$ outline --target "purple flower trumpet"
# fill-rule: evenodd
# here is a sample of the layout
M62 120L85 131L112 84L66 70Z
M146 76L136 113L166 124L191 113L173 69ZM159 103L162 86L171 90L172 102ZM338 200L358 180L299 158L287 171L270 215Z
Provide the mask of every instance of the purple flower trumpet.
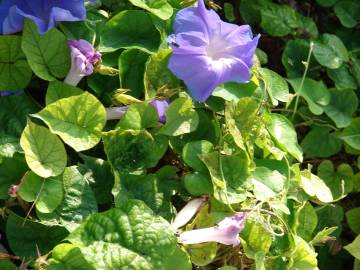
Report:
M68 21L83 21L86 17L85 0L66 0L61 1L57 0L2 0L0 3L0 34L11 34L23 30L24 18L27 18L33 21L37 26L39 32L43 34L55 26L57 22Z
M240 26L221 21L220 17L212 10L207 10L203 0L198 0L198 6L183 9L177 13L174 23L174 34L168 37L168 41L173 50L168 67L177 77L183 80L193 98L198 101L205 101L219 84L232 81L242 83L248 82L251 78L250 69L252 67L255 50L260 36L253 37L250 27L247 25Z
M64 82L74 86L78 84L83 77L87 76L92 74L94 70L94 65L98 63L101 58L101 54L95 50L95 48L88 42L84 40L69 40L68 44L71 50L71 68L69 72L64 81Z
M179 242L183 244L195 244L209 242L217 242L226 245L230 245L235 246L240 245L239 234L244 227L246 217L246 213L240 213L230 217L228 217L223 220L217 225L213 227L201 229L192 230L183 232L179 236Z

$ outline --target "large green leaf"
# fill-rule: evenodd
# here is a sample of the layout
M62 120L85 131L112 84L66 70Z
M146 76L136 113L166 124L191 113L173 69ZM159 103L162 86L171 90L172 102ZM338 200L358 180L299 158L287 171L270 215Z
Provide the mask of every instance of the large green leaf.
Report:
M315 58L320 64L324 66L332 69L336 69L340 67L343 63L348 61L349 59L348 51L343 43L340 38L335 35L331 34L322 34L321 38L314 41L314 48L313 53Z
M0 98L0 133L4 133L11 136L19 138L23 130L26 125L26 119L28 115L37 111L38 107L34 103L31 98L26 95L22 95L20 96L8 96L5 98Z
M28 258L36 259L38 256L37 249L41 255L48 253L54 246L64 239L67 235L67 231L61 227L55 226L46 226L38 222L33 221L29 220L25 220L12 212L7 219L6 230L7 239L11 249L14 253L22 258L30 259Z
M160 134L164 134L170 136L177 136L188 133L193 132L197 127L199 122L199 118L197 112L192 108L193 106L192 100L188 98L178 98L172 102L169 106L166 111L166 123L159 131Z
M52 132L59 135L63 139L65 143L69 145L77 151L83 151L91 148L99 142L101 137L101 132L106 122L106 111L103 105L92 95L85 91L84 93L79 95L61 99L48 105L41 111L33 116L43 120L49 127Z
M257 167L253 173L253 174L250 178L254 187L254 194L257 200L263 201L267 201L272 198L276 197L284 188L286 179L282 174L275 170L271 170L265 167Z
M177 183L174 178L176 177L176 170L172 167L169 166L162 169L165 174L164 176L159 172L155 174L141 175L131 175L121 176L120 183L121 186L119 194L116 196L115 201L116 206L121 205L126 201L130 199L135 199L142 200L147 206L151 208L154 213L163 217L170 221L174 217L175 210L171 203L171 199L176 187Z
M341 134L341 138L349 145L353 148L357 150L360 150L360 117L356 117L358 118L353 118L350 125L344 129L342 133Z
M119 71L121 87L125 89L130 89L130 94L135 97L139 97L143 96L144 88L144 80L145 64L149 56L150 55L140 50L135 49L126 50L122 52L119 58Z
M244 150L248 150L252 151L253 144L260 131L261 119L257 113L259 108L259 104L254 98L246 97L241 99L236 103L227 103L225 110L225 120L228 128L237 146Z
M52 29L48 32L42 35L38 33L37 26L31 20L26 20L23 31L22 48L27 58L29 65L36 75L45 80L52 81L56 78L61 78L66 76L70 68L70 50L67 44L65 35L55 28Z
M269 69L263 68L261 68L260 71L261 77L264 83L264 87L266 90L270 98L271 102L274 106L276 106L280 103L278 101L284 102L288 102L290 97L289 96L289 90L287 82L279 75L275 72Z
M190 260L189 256L186 251L179 247L177 247L175 251L171 256L167 258L166 262L165 267L166 270L192 270L192 264Z
M324 110L323 107L329 104L331 99L330 93L325 84L321 81L317 81L310 79L306 78L301 89L301 84L302 78L295 78L293 79L288 79L288 80L296 93L304 98L308 104L310 111L315 114L318 115L322 114Z
M333 163L329 160L325 160L319 165L318 170L318 174L320 178L322 178L331 191L334 199L338 199L345 195L353 190L353 171L350 165L345 163L339 165L336 172Z
M342 145L342 141L333 133L331 128L327 127L315 127L309 131L306 135L301 143L301 146L304 152L307 157L319 157L326 158L336 154L341 150Z
M28 121L28 123L24 130L20 140L21 147L22 147L25 153L25 157L28 165L31 169L33 171L40 176L45 178L53 176L56 176L61 174L65 168L67 161L67 157L66 153L65 148L60 139L55 135L51 133L48 129L44 127Z
M339 68L337 69L328 69L327 72L328 76L335 82L335 85L337 89L356 89L357 87L357 83L355 78L351 72L351 70L348 65L344 64ZM356 65L354 62L352 66Z
M208 169L210 174L214 189L214 197L221 202L225 204L232 204L241 202L246 199L245 188L250 188L247 179L250 174L250 159L244 151L240 151L232 155L222 155L218 152L213 152L202 155L200 159L204 162Z
M340 1L335 5L334 10L336 15L339 19L342 25L346 27L351 28L355 27L360 21L360 3L355 1L347 0L344 0Z
M65 227L68 231L72 231L79 226L86 217L93 213L97 212L97 205L95 196L89 185L86 178L81 174L76 166L66 168L62 176L62 187L64 194L62 200L56 209L50 213L45 213L38 211L38 215L40 220Z
M195 172L196 173L187 174L183 176L182 181L183 184L185 188L192 196L197 197L203 195L207 195L212 194L213 190L213 186L210 178L208 174Z
M335 231L330 234L333 236L338 237L340 234L342 230L342 222L344 218L344 211L342 207L338 205L325 205L317 208L316 207L316 211L318 216L318 225L316 231L321 231L325 228L334 227L338 227Z
M108 159L113 168L117 170L121 173L126 173L145 170L143 169L154 167L165 153L168 146L168 140L163 136L157 136L153 137L145 130L125 130L118 129L103 134L103 137L105 149Z
M357 259L360 260L360 235L358 235L352 243L344 247L349 253Z
M212 94L212 96L215 96L220 97L227 101L231 101L238 102L241 98L245 97L249 97L253 95L255 91L259 86L259 83L256 77L254 76L249 83L244 83L228 82L220 85L216 88Z
M48 270L97 270L89 265L85 259L79 248L74 245L67 243L57 245L51 252L52 258L48 262L49 265L45 268Z
M282 55L282 63L286 70L287 76L290 78L294 78L301 77L305 71L305 67L304 62L306 62L308 57L310 46L309 41L301 39L297 39L293 40L290 40L287 42ZM313 55L310 59L309 67L311 67L315 64ZM314 73L311 68L310 68L308 72L309 75L313 75Z
M277 114L267 113L265 117L267 123L266 127L269 132L275 141L278 145L280 149L287 152L301 162L303 158L301 149L297 141L297 135L293 126L291 122L284 116Z
M184 147L182 153L182 157L185 163L197 171L207 171L207 169L203 162L201 161L200 156L207 153L212 152L214 148L213 144L211 142L204 140L200 140L202 141L195 141L187 143Z
M1 158L0 161L0 199L7 199L8 197L8 191L12 184L18 184L24 174L28 169L27 165L23 156L17 155L15 155L11 158Z
M85 92L79 88L57 80L50 82L46 93L46 105L48 105L60 99L78 95L79 95Z
M146 99L153 99L156 95L159 90L172 92L177 91L181 84L179 79L167 68L169 59L171 55L172 51L170 49L166 49L158 52L158 53L151 55L147 63L146 64L144 80L145 86L145 95Z
M167 20L171 17L173 13L173 9L171 5L166 1L168 0L130 0L131 3L135 6L137 6L146 10L150 12L158 17L163 20Z
M134 104L129 106L124 116L122 116L120 121L117 125L117 127L124 130L128 129L139 130L147 128L150 128L158 126L158 115L155 109L150 104L145 102L145 103Z
M256 223L248 219L245 224L245 228L240 234L242 242L246 255L251 258L255 258L255 253L262 251L266 253L268 252L272 243L272 237L269 231L264 228L264 226L259 223Z
M63 190L62 177L60 176L44 179L32 172L29 172L23 180L20 186L18 193L20 197L24 200L28 202L34 202L37 210L41 212L48 213L52 212L61 202L63 198Z
M338 128L342 128L346 127L350 124L352 120L352 116L357 109L358 105L358 100L357 96L355 92L351 90L341 90L334 89L330 90L331 96L331 100L329 104L324 108L325 113L333 120Z
M148 52L154 52L158 49L160 41L160 34L153 24L151 17L148 13L138 10L127 10L119 13L110 19L103 28L101 34L100 51L114 51L120 48L135 48L147 51Z
M0 90L16 90L21 89L27 86L31 78L32 72L27 62L24 54L21 49L21 37L17 36L0 36Z
M292 270L316 270L318 269L317 264L316 253L310 245L303 239L298 236L294 236L295 242L295 249L293 250L290 258L290 262L287 269Z
M20 96L8 96L0 99L0 156L12 157L16 153L23 153L23 152L20 146L20 137L23 130L26 125L26 119L28 114L36 112L38 109L34 103L31 98L26 95L22 95Z
M317 176L313 174L312 174L310 170L305 170L301 172L300 177L300 185L303 189L309 196L314 197L321 202L328 203L334 200L331 190L329 188L322 179Z
M99 204L102 204L111 202L113 198L111 194L111 191L114 185L114 177L112 174L110 163L102 159L83 155L79 156L84 160L84 164L81 164L79 168L80 172L85 176L90 179L90 185L94 192L96 199Z
M152 211L141 201L132 200L126 202L115 208L102 213L92 215L75 231L67 238L70 242L79 247L89 264L96 269L123 269L127 268L137 270L165 269L165 265L168 257L175 251L176 245L176 238L169 224L162 218L154 215Z
M296 229L297 235L301 236L304 240L309 241L313 239L312 235L314 231L317 226L318 220L317 215L313 206L308 202L306 202L300 209L297 214L297 219L298 217Z
M346 212L346 216L347 222L352 231L358 234L360 234L360 207L355 207L357 208L350 209L350 210Z
M287 5L271 4L273 5L268 5L260 10L261 12L261 26L264 30L264 31L273 36L285 36L291 33L294 28L298 27L297 17L296 13L294 9Z

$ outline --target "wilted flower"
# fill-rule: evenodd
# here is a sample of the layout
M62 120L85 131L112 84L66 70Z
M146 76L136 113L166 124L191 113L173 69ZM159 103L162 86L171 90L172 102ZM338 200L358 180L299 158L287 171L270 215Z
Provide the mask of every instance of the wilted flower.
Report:
M158 101L160 100L153 100L148 103L157 111L159 122L164 123L166 122L166 117L165 113L167 108L169 104L167 100ZM128 106L122 106L118 107L114 107L106 108L107 114L107 120L114 120L119 119L127 112L128 108Z
M218 224L213 227L201 229L192 230L183 232L179 236L179 241L183 244L195 244L209 242L217 242L225 245L229 245L236 246L240 244L239 235L243 228L245 223L246 213L239 213L231 217L227 217Z
M85 40L69 40L68 44L71 50L71 68L69 72L64 81L64 82L74 86L76 86L84 76L92 75L94 69L94 65L101 59L101 54L95 50L95 49L90 43Z
M251 77L250 70L253 64L254 53L258 43L259 35L254 38L249 25L240 26L221 21L220 17L212 10L207 10L203 0L198 0L198 6L183 9L177 13L174 23L174 34L168 37L168 41L173 50L169 63L169 69L178 77L184 81L194 99L198 101L205 101L219 84L231 81L244 83L249 81Z
M27 18L33 21L37 25L39 33L45 33L56 25L57 22L66 21L80 21L86 18L85 0L65 0L67 1L51 0L4 0L0 2L0 34L11 34L23 30L24 18Z
M205 201L207 201L208 197L206 196L202 196L204 197L197 198L190 201L180 210L171 224L171 225L175 230L187 224L200 208Z

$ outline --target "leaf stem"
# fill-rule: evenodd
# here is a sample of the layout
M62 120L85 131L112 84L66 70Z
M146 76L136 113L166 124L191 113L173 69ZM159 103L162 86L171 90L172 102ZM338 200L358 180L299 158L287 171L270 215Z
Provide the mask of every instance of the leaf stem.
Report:
M297 92L296 97L295 103L294 110L292 117L292 121L293 120L296 114L298 106L300 95L301 94L305 79L308 72L309 67L310 63L310 59L312 54L314 44L311 40L310 42L310 46L308 55L307 60L305 64L305 71L304 71L300 85L299 91Z

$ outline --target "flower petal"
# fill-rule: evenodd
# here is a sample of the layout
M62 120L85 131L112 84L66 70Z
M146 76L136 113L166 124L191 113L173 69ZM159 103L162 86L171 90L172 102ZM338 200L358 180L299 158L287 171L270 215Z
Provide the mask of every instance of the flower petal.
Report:
M210 242L217 242L226 245L231 245L236 246L240 244L240 242L238 234L236 235L230 235L225 232L220 230L215 227L209 227L211 228L199 229L195 230L187 231L184 232L179 235L179 241L183 244L196 244Z
M158 115L159 122L164 123L166 122L166 111L169 105L169 104L167 100L153 100L149 102L156 110Z
M107 120L115 120L119 119L125 114L128 109L128 106L122 106L120 107L116 107L106 108L107 116Z
M3 33L14 33L20 31L23 26L23 17L33 20L38 27L39 33L45 33L56 25L57 22L64 21L79 21L84 20L86 16L86 12L84 0L61 1L57 0L34 0L30 1L26 0L16 0L12 1L6 0L0 3L0 14L3 21L0 20L3 29L0 31ZM11 7L15 7L10 9L9 3L11 3ZM3 11L8 9L8 12Z
M203 33L199 32L190 31L190 32L181 33L174 35L172 35L168 37L168 41L172 48L174 54L194 54L205 55L206 51L206 47L208 44L208 42L206 38Z
M171 56L168 67L177 77L183 80L193 98L198 101L205 101L219 84L232 81L239 82L248 82L251 77L250 71L248 67L241 59L235 58L224 58L214 61L210 58L206 56L192 55L175 55L177 54Z
M187 224L196 213L204 202L205 201L207 200L207 197L202 197L200 198L194 199L190 201L180 210L171 224L171 225L175 230Z
M11 6L11 1L6 0L1 3L0 8L0 34L11 34L16 33L22 30L23 27L24 19L22 16L18 14L17 7L15 6Z

